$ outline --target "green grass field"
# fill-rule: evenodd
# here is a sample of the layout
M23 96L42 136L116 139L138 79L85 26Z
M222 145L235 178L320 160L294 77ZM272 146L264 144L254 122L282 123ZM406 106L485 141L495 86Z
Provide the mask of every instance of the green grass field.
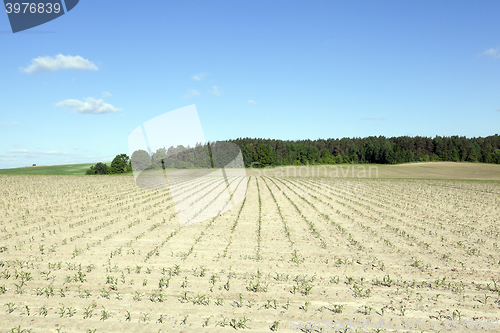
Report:
M441 162L426 162L424 163L415 163L395 165L357 164L339 164L328 166L321 165L305 167L289 166L278 167L266 169L247 169L247 176L285 176L314 177L367 178L420 179L463 179L486 180L500 180L500 165L479 163ZM16 168L12 169L0 169L0 174L19 175L84 175L86 170L96 163L87 163L83 164L61 165ZM177 170L176 172L185 176L196 175L197 170ZM359 172L365 169L373 173L373 175L366 174L360 177ZM104 162L110 167L111 162ZM205 171L199 175L203 175ZM354 174L352 171L354 167Z
M0 169L0 174L19 175L84 175L87 169L91 166L97 163L85 163L83 164L57 165L49 166L24 167L20 168L4 169ZM110 168L111 162L105 162Z

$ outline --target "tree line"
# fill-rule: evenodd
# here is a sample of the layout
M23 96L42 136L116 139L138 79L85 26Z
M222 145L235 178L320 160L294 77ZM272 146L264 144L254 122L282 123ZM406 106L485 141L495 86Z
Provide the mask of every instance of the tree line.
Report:
M417 136L413 137L405 136L387 138L383 136L376 137L308 140L287 141L283 140L251 138L240 138L232 140L196 144L195 147L183 146L160 148L155 153L142 150L135 151L130 158L125 154L117 155L113 160L109 169L105 163L98 163L87 170L86 174L114 174L153 169L171 168L177 169L234 167L261 167L291 165L357 163L395 164L411 162L443 161L464 162L476 162L500 164L500 136L496 134L488 137L469 138L456 136L437 136L433 138Z
M237 144L242 152L246 167L257 166L301 165L310 164L364 163L393 164L412 162L440 161L493 163L500 164L500 136L498 134L487 137L470 138L455 136L437 136L433 138L417 136L413 137L405 136L387 138L383 136L376 137L306 140L299 140L291 141L251 138L241 138L227 141Z
M219 141L202 144L198 143L193 147L179 145L178 147L160 148L154 153L149 153L144 150L138 150L133 153L131 157L131 165L134 171L165 168L170 169L212 168L231 167L236 167L240 168L244 167L243 159L240 154L240 149L238 145L227 141Z
M93 175L97 174L101 175L106 174L114 174L127 173L132 171L131 161L128 155L124 154L120 154L115 157L111 163L109 169L106 163L99 162L87 169L85 175Z
M243 159L240 154L240 148L235 144L223 141L211 142L203 144L199 143L192 147L185 147L181 145L176 147L162 148L157 149L154 153L143 150L134 151L131 157L125 154L121 154L116 156L111 163L110 169L105 163L100 162L86 170L86 175L101 174L115 174L156 169L178 169L236 167L237 168L243 168L244 164Z

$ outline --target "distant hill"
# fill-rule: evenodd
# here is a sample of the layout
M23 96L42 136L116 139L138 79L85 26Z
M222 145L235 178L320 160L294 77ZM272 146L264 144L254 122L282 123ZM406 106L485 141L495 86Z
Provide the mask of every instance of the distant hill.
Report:
M96 163L86 163L82 164L56 165L46 166L24 167L20 168L4 169L0 169L0 174L21 175L85 175L86 170ZM105 162L109 167L111 164L111 162Z

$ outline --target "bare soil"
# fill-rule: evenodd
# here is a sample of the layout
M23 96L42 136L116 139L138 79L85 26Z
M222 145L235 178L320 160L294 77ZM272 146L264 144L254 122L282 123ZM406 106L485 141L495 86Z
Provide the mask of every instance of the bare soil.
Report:
M500 254L499 250L500 182L457 181L430 179L381 179L410 175L414 178L472 177L476 179L497 179L498 166L481 166L481 171L472 171L474 164L447 167L450 171L439 170L443 163L385 166L379 169L379 178L345 177L270 177L266 175L229 178L235 184L248 185L247 197L232 209L202 222L180 228L172 195L187 200L203 188L209 189L217 179L200 178L171 184L170 190L154 190L137 187L132 176L0 176L0 297L1 301L0 324L2 332L16 328L38 332L149 332L219 332L239 329L255 332L308 330L306 323L321 322L324 331L338 331L342 322L369 321L373 323L423 323L423 331L429 331L436 322L443 331L451 320L461 320L455 331L468 331L466 319L487 321L498 318L500 311ZM358 332L373 331L359 323Z

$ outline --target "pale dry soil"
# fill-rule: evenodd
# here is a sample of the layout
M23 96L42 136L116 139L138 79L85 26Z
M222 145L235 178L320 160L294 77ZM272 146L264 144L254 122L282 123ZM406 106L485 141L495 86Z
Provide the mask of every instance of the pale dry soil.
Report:
M229 178L233 191L246 190L246 196L233 203L235 207L202 222L180 228L175 206L184 201L183 209L204 210L221 198L220 178L179 176L169 180L170 190L142 189L129 176L0 176L0 332L10 332L12 328L34 332L157 332L222 332L237 329L255 332L271 331L277 325L278 331L295 331L296 323L328 321L338 324L351 320L369 320L373 322L427 322L438 320L442 330L449 319L493 320L500 315L500 183L495 181L467 181L400 179L250 176ZM206 193L203 207L195 203L200 193ZM339 331L324 326L324 332ZM471 331L461 327L453 332ZM373 331L362 327L357 332Z

